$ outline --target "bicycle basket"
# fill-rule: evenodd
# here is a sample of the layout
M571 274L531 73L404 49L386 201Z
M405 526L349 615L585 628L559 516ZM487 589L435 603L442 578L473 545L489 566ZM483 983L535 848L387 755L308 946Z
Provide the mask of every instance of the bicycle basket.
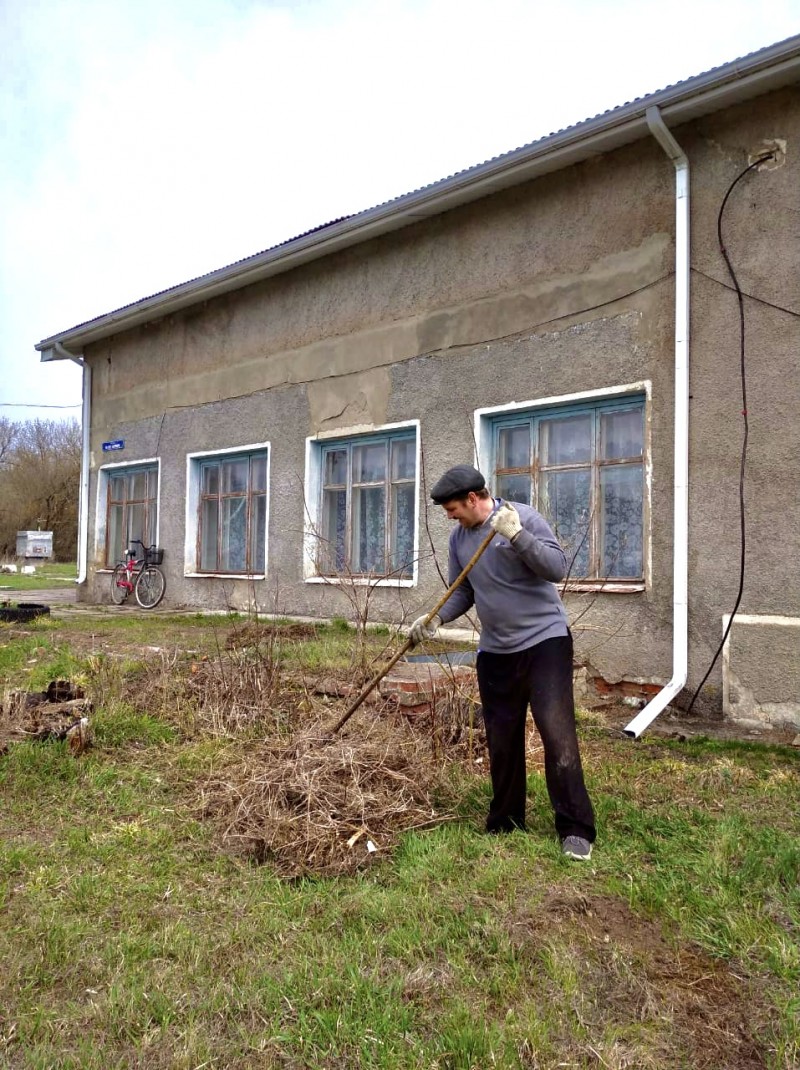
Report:
M158 548L154 546L147 548L145 556L146 564L161 565L163 561L163 556L164 552L162 548Z

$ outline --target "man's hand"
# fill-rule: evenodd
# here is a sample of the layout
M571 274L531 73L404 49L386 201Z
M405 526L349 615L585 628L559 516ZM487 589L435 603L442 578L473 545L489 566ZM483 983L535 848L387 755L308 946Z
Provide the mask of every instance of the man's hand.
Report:
M416 619L411 626L410 632L410 636L412 640L412 645L417 645L426 640L430 640L434 639L439 628L442 624L441 618L438 614L433 617L429 623L426 623L427 618L427 614Z
M505 502L493 515L490 520L490 526L499 534L512 542L522 529L522 526L518 512L511 503Z

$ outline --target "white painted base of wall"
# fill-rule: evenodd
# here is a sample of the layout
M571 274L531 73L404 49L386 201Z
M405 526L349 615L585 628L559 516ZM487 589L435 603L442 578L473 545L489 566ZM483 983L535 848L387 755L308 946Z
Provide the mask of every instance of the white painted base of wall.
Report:
M800 728L800 617L772 615L737 615L723 649L722 671L723 685L723 715L741 725L770 725ZM723 635L729 624L730 614L723 615Z

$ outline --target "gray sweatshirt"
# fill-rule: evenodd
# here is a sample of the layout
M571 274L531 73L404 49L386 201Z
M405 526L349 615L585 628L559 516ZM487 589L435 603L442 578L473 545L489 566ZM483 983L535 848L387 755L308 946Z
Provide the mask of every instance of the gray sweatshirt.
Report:
M567 566L565 554L544 518L530 506L515 502L523 528L513 543L498 534L459 587L439 611L443 623L453 621L475 605L481 622L480 649L498 653L518 652L555 636L567 636L568 630L567 617L555 583L566 576ZM455 580L491 529L488 517L484 524L467 530L457 523L449 538L449 584ZM502 503L502 499L495 499L493 514Z

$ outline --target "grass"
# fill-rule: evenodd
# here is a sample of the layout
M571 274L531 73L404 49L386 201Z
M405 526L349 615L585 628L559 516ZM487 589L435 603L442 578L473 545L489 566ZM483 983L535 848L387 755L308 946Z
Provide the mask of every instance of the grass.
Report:
M176 640L213 656L236 621L165 617L147 620L146 634L122 617L107 621L52 620L17 630L0 650L0 671L38 688L51 669L92 678L101 646L116 671L94 716L95 746L77 760L63 744L13 744L0 760L0 1062L14 1070L115 1070L119 1068L399 1068L407 1070L471 1070L475 1068L768 1068L788 1070L800 1060L800 820L797 809L800 770L796 750L699 739L681 743L648 736L635 743L611 733L597 714L580 718L584 761L601 837L591 865L572 865L560 857L542 777L529 777L529 833L489 839L480 830L490 792L487 781L458 773L458 810L453 821L405 837L396 853L349 878L282 881L264 867L220 851L211 826L202 820L198 786L227 760L238 741L190 732L162 708L144 711L116 685L136 680L144 643L169 648ZM305 642L282 647L296 663L341 670L353 653L353 634L334 624ZM379 653L388 639L376 635L372 653Z
M6 598L13 600L12 595L17 592L24 592L64 587L75 583L77 574L75 563L48 563L35 563L36 573L28 575L0 573L0 600Z

